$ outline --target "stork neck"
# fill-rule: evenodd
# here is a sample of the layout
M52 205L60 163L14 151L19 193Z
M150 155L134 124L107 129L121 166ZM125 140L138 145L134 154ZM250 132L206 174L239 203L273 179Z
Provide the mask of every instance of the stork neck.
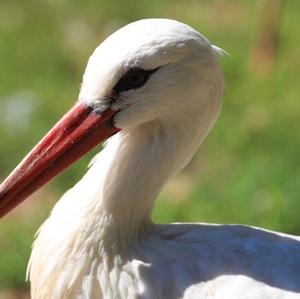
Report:
M96 191L98 200L92 203L93 211L100 223L103 233L107 236L102 236L102 240L110 240L110 236L122 241L126 240L132 243L134 238L138 238L151 224L151 220L150 216L155 199L163 186L172 175L178 170L185 165L198 146L191 147L191 141L185 142L183 136L187 136L186 132L181 132L177 129L167 128L160 124L149 123L138 127L127 132L121 132L111 139L108 144L104 149L95 159L93 165L87 175L87 179L92 181L98 186ZM94 186L91 182L90 186Z

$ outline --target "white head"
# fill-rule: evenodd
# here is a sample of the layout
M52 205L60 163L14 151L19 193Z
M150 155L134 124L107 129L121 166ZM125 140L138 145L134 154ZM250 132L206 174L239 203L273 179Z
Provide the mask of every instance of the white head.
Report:
M220 49L211 45L207 39L188 25L169 19L146 19L129 24L114 33L98 46L90 58L85 73L79 98L90 105L99 106L112 103L112 108L119 110L114 119L115 126L124 130L129 129L143 123L154 121L166 122L171 121L180 121L182 116L200 112L197 116L204 120L207 131L216 118L220 107L220 102L223 91L223 77L217 61L217 55L223 53ZM139 81L144 83L140 87L127 89L123 91L115 92L114 90L119 81Z
M128 161L129 157L136 160L132 165L136 165L143 161L143 167L134 170L137 180L146 174L151 178L151 173L160 173L161 177L153 176L156 180L149 190L158 192L165 181L188 162L212 126L218 114L223 90L223 76L216 57L223 51L210 44L208 40L192 28L177 21L165 19L148 19L131 23L110 36L98 47L90 58L83 79L79 99L71 109L49 132L0 186L0 216L5 214L29 195L63 170L94 146L116 133L120 128L126 134L118 134L116 139L121 136L126 136L128 142L119 142L117 148L126 146L126 150L118 151L118 161ZM118 186L123 190L127 173L132 171L125 167L126 162L116 163L115 182L119 180ZM161 166L164 162L163 170L153 168L154 163ZM108 149L108 156L112 159L115 154ZM150 150L151 155L144 159L144 153ZM115 194L121 194L115 187ZM123 173L117 166L123 167ZM147 167L152 170L145 171ZM136 191L135 197L139 196Z

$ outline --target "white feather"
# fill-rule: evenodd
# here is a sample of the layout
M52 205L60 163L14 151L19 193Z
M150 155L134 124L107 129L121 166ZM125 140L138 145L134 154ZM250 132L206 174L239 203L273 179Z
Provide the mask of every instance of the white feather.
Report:
M107 97L120 77L128 68L137 66L149 69L160 68L141 89L124 92L121 97L121 111L116 114L115 125L123 130L112 138L104 149L94 160L89 170L82 180L64 195L41 228L35 241L30 261L28 274L31 281L32 299L102 298L109 299L193 299L233 299L300 298L300 238L255 228L236 225L184 224L154 225L151 220L151 213L155 199L165 183L189 161L213 125L220 109L223 86L223 77L215 55L223 52L189 26L172 20L152 19L132 23L115 33L96 49L89 61L83 80L80 98L90 104L105 104Z

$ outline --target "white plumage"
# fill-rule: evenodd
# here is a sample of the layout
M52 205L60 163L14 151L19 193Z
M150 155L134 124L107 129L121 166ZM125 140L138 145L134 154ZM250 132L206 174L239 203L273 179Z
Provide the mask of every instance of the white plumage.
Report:
M154 225L151 220L151 213L155 199L165 183L189 161L214 123L220 109L223 86L223 76L217 61L220 49L210 44L208 40L189 26L172 20L150 19L132 23L113 34L98 47L89 60L84 77L79 99L89 105L112 105L113 109L121 110L114 116L114 125L122 130L109 140L108 144L94 160L87 174L57 203L50 216L40 229L34 245L29 265L28 276L31 282L31 292L34 299L100 298L111 299L270 299L285 299L300 298L300 238L251 227L236 225L187 224ZM156 70L142 87L121 92L113 103L109 102L113 88L125 72L133 68Z

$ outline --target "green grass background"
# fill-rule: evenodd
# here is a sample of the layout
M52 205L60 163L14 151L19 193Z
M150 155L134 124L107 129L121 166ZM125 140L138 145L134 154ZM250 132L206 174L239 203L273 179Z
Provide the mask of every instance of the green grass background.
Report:
M243 223L300 235L299 205L300 201L300 143L299 124L300 114L299 103L300 87L299 83L300 71L300 1L288 0L284 3L280 27L279 49L273 69L269 75L263 78L250 69L250 55L257 30L257 10L259 1L227 0L222 1L206 0L197 1L145 0L134 1L96 0L79 1L63 0L1 0L0 7L0 177L4 178L9 172L76 99L87 59L95 47L110 33L131 21L149 17L162 17L173 18L190 24L232 55L221 62L225 73L226 87L222 112L214 129L195 157L185 170L167 185L156 204L153 216L154 222L195 221L226 223ZM57 199L82 176L90 159L98 151L98 147L21 206L0 223L0 298L13 298L9 289L28 292L28 285L24 280L27 262L34 234Z

